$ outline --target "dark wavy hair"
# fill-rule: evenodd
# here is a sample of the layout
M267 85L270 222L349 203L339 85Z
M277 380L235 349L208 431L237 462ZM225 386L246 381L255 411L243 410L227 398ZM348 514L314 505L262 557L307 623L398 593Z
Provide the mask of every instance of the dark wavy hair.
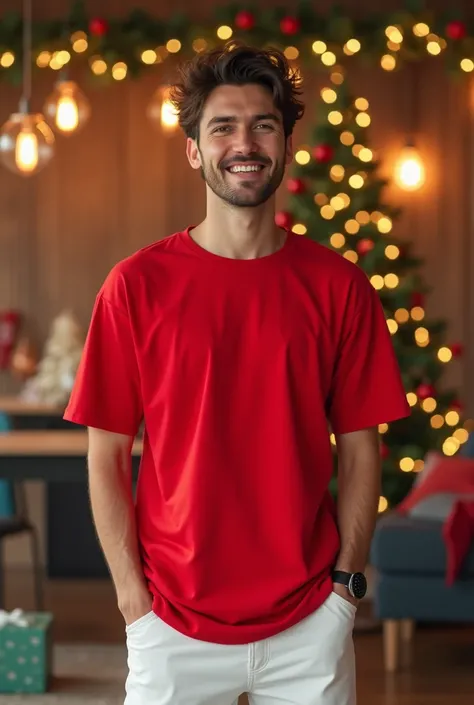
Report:
M178 79L170 89L169 98L179 118L179 123L187 137L198 140L199 136L199 127L205 103L212 91L219 86L228 84L234 85L259 84L271 92L275 106L282 114L284 132L286 137L292 134L296 121L303 117L305 106L299 98L301 91L301 80L296 71L292 69L283 53L276 49L261 49L235 42L230 42L225 45L197 55L191 60L182 64L178 69Z

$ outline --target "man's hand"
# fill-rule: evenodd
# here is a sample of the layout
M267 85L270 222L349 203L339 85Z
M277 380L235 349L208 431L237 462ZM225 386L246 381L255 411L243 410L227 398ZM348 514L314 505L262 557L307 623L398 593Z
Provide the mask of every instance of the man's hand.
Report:
M357 607L359 602L360 601L351 596L346 586L338 583L333 583L333 592L337 593L337 594L350 603Z
M118 602L118 607L124 618L126 625L129 625L136 621L147 614L152 610L152 605L153 601L151 596L147 589L144 587L130 593L119 595Z

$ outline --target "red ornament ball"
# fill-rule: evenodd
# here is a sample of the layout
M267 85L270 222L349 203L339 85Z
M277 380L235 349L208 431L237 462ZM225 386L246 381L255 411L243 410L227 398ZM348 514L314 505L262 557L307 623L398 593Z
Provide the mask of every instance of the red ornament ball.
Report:
M282 19L280 23L280 29L283 34L288 35L294 35L299 32L301 27L301 23L299 19L291 16L287 16Z
M249 10L243 10L238 12L236 16L234 21L235 25L238 29L247 31L252 29L255 25L255 17Z
M449 346L452 354L454 358L458 358L462 356L463 352L463 345L460 343L455 343Z
M287 180L286 186L289 192L296 195L303 193L305 190L305 185L302 179L296 178L291 178Z
M277 226L287 230L291 228L293 224L293 218L290 212L284 211L278 211L275 216L275 223Z
M448 38L452 40L457 41L465 37L467 32L466 27L464 23L460 21L451 21L446 27L446 34Z
M388 447L385 443L381 443L380 450L381 455L382 459L386 459L390 455L390 451Z
M430 397L434 397L436 393L435 389L432 384L423 383L416 389L416 393L419 399L423 400Z
M325 163L330 162L334 154L334 150L332 146L328 144L319 144L314 147L313 152L313 156L315 160L321 163Z
M367 238L363 238L357 243L356 248L358 254L363 255L364 255L371 251L374 247L374 243L371 239Z
M424 305L425 299L423 294L419 292L414 292L411 297L411 307L422 307L423 309Z
M108 31L109 27L107 20L100 18L92 18L89 23L89 31L92 35L100 37L105 35Z

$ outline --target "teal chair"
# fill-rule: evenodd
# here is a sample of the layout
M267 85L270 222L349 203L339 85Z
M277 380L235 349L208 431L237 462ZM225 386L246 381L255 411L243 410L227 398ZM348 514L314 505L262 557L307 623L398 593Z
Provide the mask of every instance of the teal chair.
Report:
M19 482L11 482L0 478L0 608L5 608L4 595L4 577L3 540L8 537L23 534L28 535L30 540L30 549L34 572L36 611L42 611L44 606L43 591L43 573L40 560L38 535L36 529L29 520L28 516L26 498L23 484ZM5 414L0 412L0 434L11 430L10 418Z

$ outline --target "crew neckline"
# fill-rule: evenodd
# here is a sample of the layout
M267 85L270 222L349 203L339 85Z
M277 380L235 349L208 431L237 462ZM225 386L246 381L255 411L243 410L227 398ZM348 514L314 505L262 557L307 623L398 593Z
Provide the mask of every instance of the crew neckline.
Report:
M181 238L187 247L193 250L197 255L206 260L211 261L229 266L240 267L246 266L251 267L262 266L278 260L287 253L295 237L291 231L285 229L286 235L284 243L277 251L260 257L244 259L228 257L214 253L200 246L191 236L191 231L197 226L191 225L181 232Z

